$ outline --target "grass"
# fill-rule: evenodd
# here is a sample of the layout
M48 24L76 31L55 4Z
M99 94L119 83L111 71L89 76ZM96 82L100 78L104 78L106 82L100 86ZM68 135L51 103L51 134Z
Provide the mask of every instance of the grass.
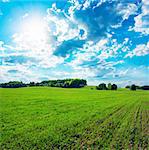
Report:
M4 89L0 89L0 101L1 123L1 136L0 140L1 144L1 149L11 149L15 150L20 149L72 149L142 149L147 149L148 145L149 127L149 91L135 91L123 90L121 89L117 91L98 91L91 87L79 89L47 88L49 87L34 87L32 88Z

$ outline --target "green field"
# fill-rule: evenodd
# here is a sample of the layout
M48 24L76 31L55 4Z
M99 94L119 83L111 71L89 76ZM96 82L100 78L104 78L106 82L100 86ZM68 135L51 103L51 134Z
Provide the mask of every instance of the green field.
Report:
M149 125L149 91L131 91L122 89L117 91L100 91L93 89L92 91L90 87L79 89L66 89L60 88L38 87L32 88L4 89L0 89L0 100L1 122L1 149L11 149L15 150L20 149L93 149L135 149L141 149L139 150L148 149Z

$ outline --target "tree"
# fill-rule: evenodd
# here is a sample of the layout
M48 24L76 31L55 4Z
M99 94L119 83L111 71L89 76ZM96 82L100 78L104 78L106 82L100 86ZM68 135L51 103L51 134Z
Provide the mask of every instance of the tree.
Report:
M142 86L141 89L144 90L149 90L149 86L145 85L147 86Z
M111 86L111 90L117 90L117 86L118 85L114 84Z
M124 88L130 88L130 86L128 85Z
M69 88L70 86L70 81L65 81L64 85L62 86L65 88Z
M130 90L134 90L132 91L136 90L136 85L134 84L130 86Z
M31 82L30 81L29 86L36 86L35 82Z
M7 83L4 83L0 84L0 87L5 88L13 88L26 87L27 85L22 82L18 81L11 81Z
M111 90L112 88L112 86L110 82L108 85L108 90Z
M86 80L80 79L72 79L70 80L66 80L64 86L64 87L73 88L78 88L86 86L87 84Z
M107 88L105 83L103 83L99 84L96 88L98 90L107 90Z

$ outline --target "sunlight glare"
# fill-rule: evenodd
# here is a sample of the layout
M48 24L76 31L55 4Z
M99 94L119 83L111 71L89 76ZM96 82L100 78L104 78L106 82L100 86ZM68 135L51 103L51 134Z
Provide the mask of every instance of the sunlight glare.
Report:
M22 26L21 31L23 34L27 36L27 40L31 42L38 42L45 41L47 37L47 29L46 31L47 27L45 21L39 17L40 18L36 17L35 18L31 18L27 20L24 21ZM25 38L24 40L26 40Z

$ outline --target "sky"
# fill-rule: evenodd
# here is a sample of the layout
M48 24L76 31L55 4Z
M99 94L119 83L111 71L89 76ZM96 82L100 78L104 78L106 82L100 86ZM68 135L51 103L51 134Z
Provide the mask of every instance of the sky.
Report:
M70 78L82 78L87 80L89 85L96 85L100 83L116 83L120 86L124 86L128 84L146 85L149 84L149 12L149 0L0 0L0 82L17 81L29 82L34 81L36 82L46 80Z

